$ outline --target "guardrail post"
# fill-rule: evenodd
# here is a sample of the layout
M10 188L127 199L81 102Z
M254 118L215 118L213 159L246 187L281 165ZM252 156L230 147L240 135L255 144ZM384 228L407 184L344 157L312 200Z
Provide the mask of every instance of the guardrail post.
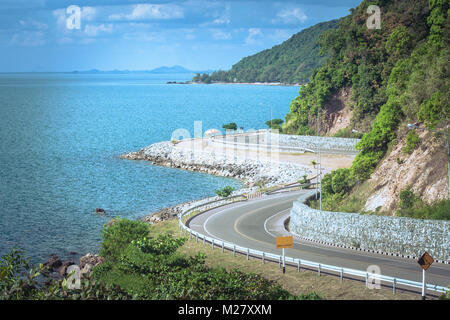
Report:
M205 245L205 236L203 234L203 245Z
M196 234L196 241L198 244L198 231Z
M262 256L262 264L264 264L265 253L263 251Z
M396 294L396 278L394 278L393 283L393 294Z
M367 271L366 273L365 284L366 288L368 288L368 276L369 278Z
M300 265L301 263L299 258L297 265L298 263L297 267L299 273L300 271Z
M224 242L222 240L222 253L224 253Z
M211 246L212 244L212 249L214 249L214 239L212 239Z
M249 248L247 248L247 260L249 260Z
M279 266L281 269L281 256L279 256Z
M235 258L236 254L236 247L237 246L233 245L233 255Z
M318 276L322 275L321 274L321 264L319 264L318 267Z
M340 273L340 281L342 284L343 280L343 268L341 268Z
M422 283L422 300L425 300L426 298L426 276L425 269L423 269L422 272L423 276Z
M191 240L192 233L193 232L189 231L189 240Z

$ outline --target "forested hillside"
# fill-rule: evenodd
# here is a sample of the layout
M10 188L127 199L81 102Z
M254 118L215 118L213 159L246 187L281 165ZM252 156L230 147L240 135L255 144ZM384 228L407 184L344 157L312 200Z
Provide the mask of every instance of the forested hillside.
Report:
M321 66L326 60L328 56L319 54L318 39L319 35L326 31L337 27L337 20L321 23L303 30L281 44L253 55L244 58L233 66L231 70L227 71L220 70L213 72L210 76L206 75L198 75L192 80L195 82L202 82L206 83L215 82L279 82L289 84L303 83L307 82L312 74L314 69Z
M323 118L332 98L340 91L350 89L351 122L349 129L361 123L367 123L362 140L357 146L360 152L349 169L342 169L325 176L323 190L325 205L337 209L342 201L368 179L388 152L404 137L406 143L403 154L407 161L420 142L419 136L413 129L406 135L404 129L408 123L423 123L422 130L433 131L436 137L445 135L448 130L450 111L449 64L450 59L448 6L448 0L388 0L370 1L364 0L350 15L339 20L339 28L325 32L319 39L320 50L330 57L325 65L315 71L311 81L300 89L299 95L291 104L283 130L288 133L305 134L315 134L317 113ZM378 5L381 9L381 29L367 29L366 22L368 17L367 9L370 4Z

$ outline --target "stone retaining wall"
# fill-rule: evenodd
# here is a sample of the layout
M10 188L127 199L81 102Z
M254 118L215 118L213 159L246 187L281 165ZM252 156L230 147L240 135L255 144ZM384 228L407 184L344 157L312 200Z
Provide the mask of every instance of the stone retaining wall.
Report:
M355 145L361 140L357 139L343 138L327 137L305 136L290 135L282 134L276 134L272 133L273 136L277 135L278 140L280 145L288 145L294 147L301 147L316 150L319 148L324 151L332 150L336 151L340 150L346 152L356 152Z
M299 199L294 204L290 214L290 231L304 238L320 242L331 243L337 245L384 252L414 257L419 257L426 251L436 260L450 261L450 221L413 219L404 217L400 217L369 215L363 215L355 213L348 213L321 211L313 209L303 203L303 199Z
M215 136L211 138L211 143L216 144L234 144L235 148L240 148L241 145L246 146L251 149L255 149L258 145L262 148L273 144L278 145L280 149L283 149L283 152L289 152L289 148L293 148L291 152L298 152L303 150L308 151L315 151L319 149L325 152L333 151L331 152L357 153L355 146L361 140L359 139L328 137L304 136L273 133L266 130L259 130L254 132L241 133L237 134L229 134L222 136Z

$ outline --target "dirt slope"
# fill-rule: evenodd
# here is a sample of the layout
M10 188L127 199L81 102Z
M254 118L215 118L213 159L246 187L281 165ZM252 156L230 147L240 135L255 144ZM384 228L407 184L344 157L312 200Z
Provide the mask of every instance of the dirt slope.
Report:
M422 126L417 132L420 138L420 142L412 154L406 154L402 152L402 148L406 145L406 137L407 129L399 133L398 142L386 156L366 183L373 186L364 208L365 211L375 211L379 206L382 213L387 211L392 215L398 207L400 192L408 187L425 202L431 204L448 197L447 160L445 138L437 138L435 134L427 130Z

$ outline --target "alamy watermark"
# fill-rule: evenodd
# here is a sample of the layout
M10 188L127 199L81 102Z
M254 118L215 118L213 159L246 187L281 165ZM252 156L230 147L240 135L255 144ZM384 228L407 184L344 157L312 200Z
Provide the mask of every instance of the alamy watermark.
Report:
M80 269L78 265L72 265L67 267L67 272L68 276L66 280L65 281L65 286L69 289L80 289L81 287L81 273Z
M370 265L366 270L367 274L368 272L367 287L369 289L381 289L381 278L380 280L381 271L380 267L377 265Z
M367 9L367 13L369 16L366 22L366 25L368 29L381 29L381 10L379 6L375 5L370 5Z
M81 29L81 8L76 5L72 5L66 8L66 13L68 16L66 20L66 28L70 30L77 29L77 30Z

